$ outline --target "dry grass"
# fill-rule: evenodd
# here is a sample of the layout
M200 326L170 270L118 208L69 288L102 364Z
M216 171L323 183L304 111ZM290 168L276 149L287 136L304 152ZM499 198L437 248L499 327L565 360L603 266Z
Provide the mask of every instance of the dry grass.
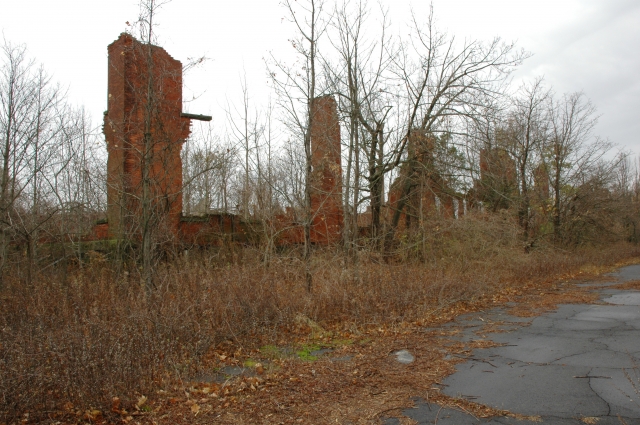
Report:
M46 421L61 411L81 417L86 411L90 420L92 411L109 412L115 396L119 398L118 410L140 411L139 396L152 396L157 390L178 388L211 361L224 345L249 352L267 343L287 344L311 330L298 319L304 317L337 335L366 335L372 329L388 330L396 336L408 322L415 326L442 322L475 305L494 305L515 299L536 285L544 285L561 275L574 276L586 264L599 268L638 254L635 247L623 244L605 248L559 251L547 246L525 255L511 222L483 217L433 223L429 237L404 237L392 262L386 262L374 254L361 252L357 262L348 262L334 251L317 252L313 258L314 292L305 291L303 265L295 254L280 253L267 268L259 262L256 250L245 248L241 265L228 263L215 252L202 252L164 265L157 273L157 287L149 292L142 287L135 272L118 274L107 265L95 260L92 267L67 271L65 279L43 273L29 286L17 278L8 277L0 294L0 422L11 423L27 417L31 422ZM432 349L414 347L428 363L426 373L438 376L451 365L443 363ZM421 389L404 381L405 391L388 393L391 398L379 406L397 403L397 398ZM371 348L380 360L398 339ZM300 397L306 392L291 380L291 396ZM382 388L384 381L394 383L390 373L376 383ZM343 367L318 364L317 369ZM576 301L583 301L584 294L575 293ZM350 382L359 378L350 370ZM311 391L309 401L320 395ZM533 310L546 307L532 303ZM364 365L356 374L367 373ZM322 397L337 397L320 391Z

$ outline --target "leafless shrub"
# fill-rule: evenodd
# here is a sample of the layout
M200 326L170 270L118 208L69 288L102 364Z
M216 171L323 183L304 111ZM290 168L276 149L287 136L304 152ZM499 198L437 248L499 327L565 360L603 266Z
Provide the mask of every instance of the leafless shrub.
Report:
M521 248L514 217L507 221L498 217L479 215L456 221L433 222L434 231L426 234L427 243L413 236L407 237L405 252L428 246L426 251L385 263L362 251L358 262L345 262L335 250L315 251L311 267L316 285L312 294L300 283L305 277L305 263L295 250L278 254L267 268L248 247L241 265L232 264L212 251L192 252L187 259L178 259L164 265L158 271L157 287L149 292L134 269L117 277L102 257L94 254L93 267L71 270L66 281L51 273L38 275L28 284L17 278L7 278L0 300L0 401L2 420L12 420L26 412L43 414L71 402L78 409L108 407L113 396L132 401L137 397L196 373L204 356L223 341L231 339L240 344L250 344L256 335L275 340L301 314L325 326L353 326L357 328L419 319L455 301L470 301L493 293L506 285L518 285L535 279L547 279L562 272L573 270L586 263L603 264L630 254L632 249L627 246L615 249L564 253L543 247L526 255Z

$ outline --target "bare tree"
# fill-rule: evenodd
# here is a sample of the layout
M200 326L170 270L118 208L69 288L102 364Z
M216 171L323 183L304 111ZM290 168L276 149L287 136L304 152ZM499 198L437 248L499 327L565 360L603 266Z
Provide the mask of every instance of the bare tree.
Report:
M304 231L304 246L305 278L307 288L310 292L312 288L312 276L310 268L311 246L310 234L312 221L311 200L312 184L311 180L312 166L311 134L314 118L312 112L312 104L318 93L318 41L325 31L326 27L323 14L324 0L308 0L294 3L289 0L283 0L282 4L286 11L288 19L293 23L297 31L298 37L290 41L298 56L299 62L292 66L288 65L273 58L273 64L269 72L278 96L278 102L287 115L286 121L294 136L300 138L304 147L305 157L305 186L304 219L303 223Z
M36 67L35 62L27 59L25 46L15 46L5 41L2 47L2 57L0 80L0 127L2 134L2 175L0 183L0 205L2 236L1 267L3 271L7 260L7 243L14 242L19 246L24 244L26 255L26 279L31 281L35 267L39 263L38 246L39 240L73 242L74 235L87 234L100 209L104 206L103 180L99 179L104 165L103 146L98 144L95 131L83 110L75 110L67 103L64 91L54 83L42 66Z
M342 108L347 120L348 135L347 186L345 199L352 203L351 214L346 214L345 219L352 221L345 223L347 243L353 245L349 238L357 235L357 216L359 205L368 200L371 212L371 236L376 241L380 233L382 205L384 201L384 177L394 166L396 148L387 146L394 128L387 122L393 109L396 85L390 70L394 53L393 40L388 34L389 24L385 10L381 10L379 27L375 29L375 36L368 36L367 31L370 12L362 2L345 2L334 12L333 21L336 34L332 43L339 57L339 65L336 72L329 63L326 67L332 78L335 90L341 97ZM367 181L364 191L370 193L367 199L360 199L360 175ZM349 197L351 190L354 196ZM361 157L363 161L361 171Z
M550 121L550 136L545 146L545 157L549 170L549 179L553 197L553 220L554 235L559 242L562 238L563 227L571 214L570 207L572 200L575 207L575 194L571 188L583 186L589 180L589 176L600 175L599 179L591 180L591 184L602 179L603 173L607 168L602 161L604 155L611 149L612 145L607 141L593 136L592 133L598 118L594 105L580 92L563 95L559 100L552 100L550 106L551 110ZM618 158L612 163L626 163L622 158ZM611 172L617 168L613 167Z
M257 174L257 184L263 184L261 176L263 169L260 164L261 152L260 144L264 133L264 127L261 122L261 118L256 110L252 110L251 100L245 74L241 80L241 103L238 107L227 102L226 112L228 124L233 143L238 146L238 151L243 152L242 169L242 187L240 197L240 212L245 220L249 218L253 194L258 196L259 190L252 187L253 174ZM260 199L255 200L260 203Z
M153 53L154 29L154 19L158 10L165 2L153 0L140 1L141 12L139 20L141 38L146 42L145 50L146 68L146 81L143 122L143 143L141 155L142 185L141 203L142 207L141 215L142 249L142 263L143 279L148 288L152 286L152 272L154 252L152 244L152 228L158 224L154 222L152 191L151 170L153 160L154 146L157 142L152 133L152 128L155 119L159 112L158 103L158 97L162 94L157 92L154 82L157 67L154 61Z
M25 140L28 146L28 153L25 158L28 164L22 179L25 185L21 198L21 203L25 204L23 214L15 214L12 219L14 228L26 242L28 263L27 270L27 280L31 281L34 264L36 257L37 242L40 228L58 212L57 208L50 203L51 199L46 199L49 187L47 179L55 170L64 170L68 164L68 159L55 154L60 150L59 142L66 131L70 130L67 121L67 109L63 102L63 95L59 87L53 86L51 79L41 66L33 76L33 106L30 129L29 133Z
M65 124L55 143L56 149L54 162L48 167L48 172L44 175L48 204L56 206L57 213L54 222L47 229L49 239L63 241L62 247L70 246L81 267L83 262L83 237L90 234L97 219L105 219L106 201L106 159L103 139L99 128L95 128L85 110L68 108L61 111Z
M7 261L7 247L9 242L11 226L10 213L21 191L19 179L19 175L26 165L25 158L28 152L28 144L31 112L34 102L33 96L35 91L32 83L31 72L33 66L33 61L29 61L26 56L26 48L22 46L13 46L5 40L2 47L3 59L1 71L0 90L0 128L2 132L2 174L0 180L0 257L0 274L4 271Z
M492 105L491 100L503 95L504 84L508 75L528 56L525 52L516 50L514 43L505 43L498 37L487 43L476 40L466 40L460 43L453 37L437 30L432 8L425 24L419 23L416 17L412 15L412 32L409 39L400 44L399 52L394 62L397 75L405 88L406 107L398 114L404 118L404 124L394 162L397 166L405 154L409 170L402 189L402 195L392 219L390 237L397 225L408 195L416 181L416 176L420 168L416 157L406 150L411 132L416 130L425 135L447 132L455 135L465 127L461 123L469 119L475 119L483 107Z
M50 219L55 211L46 207L46 202L43 198L43 190L46 191L46 173L50 172L56 158L57 142L66 125L64 114L63 95L59 87L55 86L42 67L36 68L34 61L27 59L26 46L15 46L5 40L2 49L3 58L0 67L0 130L2 134L1 148L2 156L2 174L0 178L0 273L4 270L7 259L7 247L12 233L18 232L26 242L29 261L29 277L35 255L37 232L43 223Z
M222 143L219 137L213 133L211 126L198 126L181 152L183 165L183 210L186 215L198 214L206 214L213 210L225 213L229 213L229 197L228 190L232 173L236 165L236 147L227 143Z
M533 176L532 172L539 160L539 154L542 147L548 138L549 134L548 124L549 120L547 106L551 96L550 89L546 88L542 78L537 78L533 81L522 85L513 100L513 107L511 112L508 116L506 126L497 136L504 138L503 145L507 147L516 162L518 180L519 200L518 216L520 225L522 226L525 238L529 238L531 195Z

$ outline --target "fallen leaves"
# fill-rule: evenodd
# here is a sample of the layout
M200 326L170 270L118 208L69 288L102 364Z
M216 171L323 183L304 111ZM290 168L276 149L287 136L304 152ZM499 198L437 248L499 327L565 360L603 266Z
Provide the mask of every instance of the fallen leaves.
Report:
M138 398L136 405L137 408L142 408L148 400L146 396L143 395Z
M192 414L193 412L195 416L196 415L200 412L200 406L198 404L194 403L193 405L192 403L190 410L191 408Z
M599 295L588 288L573 288L551 293L546 293L542 295L534 294L526 296L518 300L518 304L512 308L508 310L508 313L519 317L533 317L554 309L560 304L566 304L593 303L599 299Z
M102 412L100 410L94 409L90 409L85 412L84 418L91 421L95 421L99 420L102 416Z

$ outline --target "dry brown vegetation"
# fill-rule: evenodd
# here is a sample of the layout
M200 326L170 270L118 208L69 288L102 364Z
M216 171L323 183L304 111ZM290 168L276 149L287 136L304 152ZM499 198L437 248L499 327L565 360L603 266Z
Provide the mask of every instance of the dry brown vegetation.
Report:
M226 135L211 127L195 129L181 154L183 181L164 194L149 189L178 172L180 139L163 135L159 101L176 96L152 85L163 68L154 62L154 14L164 2L141 0L140 35L146 55L142 89L131 95L145 115L134 131L145 144L125 167L141 171L140 188L109 184L102 134L81 109L72 108L58 86L28 57L26 47L5 42L0 48L0 293L0 425L23 423L375 423L409 405L413 395L483 415L508 414L441 395L436 384L474 348L492 344L481 337L467 344L451 341L449 331L436 327L460 314L514 301L513 314L535 315L562 302L593 302L590 291L562 283L579 276L593 276L619 261L637 258L640 235L640 171L628 154L612 152L612 144L592 133L597 120L596 108L582 92L558 96L539 78L515 88L508 77L529 54L499 40L463 40L437 30L432 9L423 24L411 15L407 36L395 37L384 12L367 21L370 11L355 1L330 11L317 0L282 2L289 20L297 24L291 39L298 58L290 65L272 56L267 62L274 105L254 106L244 81L242 105L228 106ZM331 175L336 187L314 187L312 124L319 121L310 105L330 92L337 100L336 144L341 148ZM195 248L168 227L192 213L203 219L237 217L246 227L217 235L222 247ZM312 208L311 194L330 192L336 202L335 247L312 245L311 225L327 217ZM111 217L107 233L100 237L94 224L112 207L132 220L120 232ZM286 213L289 229L303 228L304 239L289 240L274 224ZM411 367L397 364L389 354L405 347L417 356ZM314 359L310 347L325 347L350 360ZM220 377L219 368L247 366L252 376ZM153 151L173 151L155 178ZM139 197L141 208L111 198ZM109 176L123 182L135 174L113 175ZM122 127L134 128L129 116Z
M383 259L374 253L361 252L356 262L348 262L336 251L316 252L313 257L314 291L309 294L304 285L304 266L297 252L279 253L267 267L253 248L235 248L235 258L228 250L202 251L161 266L155 290L145 289L135 268L118 271L95 252L87 263L49 270L26 284L17 271L6 278L0 296L0 389L1 423L49 421L61 414L68 420L92 419L90 411L101 412L108 420L114 397L119 397L118 408L141 413L138 401L142 394L159 404L163 397L158 391L181 394L200 372L258 355L261 345L294 346L305 341L330 346L339 340L357 341L340 349L358 355L368 351L377 354L365 364L378 371L377 385L383 393L394 385L389 370L380 375L378 361L394 371L386 357L408 330L450 320L456 313L518 299L530 293L553 292L554 278L571 276L588 265L591 271L637 255L637 247L623 243L603 248L584 247L570 252L545 246L526 255L514 224L502 217L481 215L435 223L428 239L406 243L395 257ZM269 401L254 399L254 403L288 400L291 406L272 418L276 422L296 419L295 408L324 401L342 402L344 397L330 393L342 367L319 362L315 370L333 369L337 376L319 378L313 388L325 381L327 393L303 396L294 383L282 379L306 364L288 358L278 370L268 370L261 379L280 389ZM418 343L413 332L414 350L424 350L426 385L451 369L442 362L442 354L430 338ZM225 410L244 406L239 417L248 422L252 412L261 412L259 407L236 402ZM551 298L525 298L529 308L548 308ZM588 297L564 292L564 298L557 296L555 302L585 302ZM396 404L405 405L414 386L406 383ZM242 265L232 262L242 252ZM275 423L264 417L262 423ZM224 411L225 401L217 406ZM318 418L327 411L317 411Z

